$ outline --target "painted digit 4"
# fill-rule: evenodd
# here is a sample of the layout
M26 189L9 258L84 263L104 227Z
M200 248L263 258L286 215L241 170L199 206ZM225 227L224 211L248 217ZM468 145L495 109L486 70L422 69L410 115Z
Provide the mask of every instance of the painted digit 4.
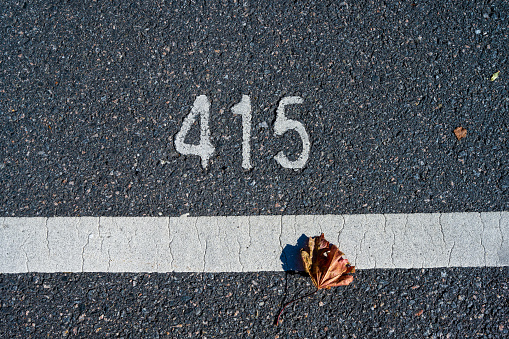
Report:
M189 115L184 120L180 130L175 137L175 147L176 151L184 155L198 155L201 159L202 168L207 168L210 157L214 154L215 149L211 142L209 126L209 120L210 102L206 95L199 95L196 99ZM195 122L198 116L200 116L200 140L198 145L185 143L185 139L191 128L193 123Z

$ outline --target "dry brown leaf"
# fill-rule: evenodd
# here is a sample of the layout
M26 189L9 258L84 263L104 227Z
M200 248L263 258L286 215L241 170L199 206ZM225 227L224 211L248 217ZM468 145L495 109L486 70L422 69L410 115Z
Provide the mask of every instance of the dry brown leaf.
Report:
M318 237L312 237L308 239L308 244L305 248L301 249L301 255L306 272L310 275L313 283L317 288L314 292L305 295L299 298L294 299L283 306L277 317L275 322L276 326L280 323L280 318L283 312L288 306L296 301L301 300L314 294L320 289L330 289L331 287L349 285L353 280L353 276L349 274L355 272L355 267L350 265L347 259L342 258L343 253L336 246L331 244L325 239L323 233Z
M454 133L458 140L460 140L466 137L467 133L467 130L464 128L460 126L461 127L457 127L454 131Z
M310 276L314 285L319 289L328 289L332 287L349 285L352 282L354 277L350 273L355 273L355 267L350 265L347 259L342 258L343 254L335 245L331 244L324 238L323 232L319 237L313 237L309 238L307 247L301 249L301 255L304 265L306 271Z

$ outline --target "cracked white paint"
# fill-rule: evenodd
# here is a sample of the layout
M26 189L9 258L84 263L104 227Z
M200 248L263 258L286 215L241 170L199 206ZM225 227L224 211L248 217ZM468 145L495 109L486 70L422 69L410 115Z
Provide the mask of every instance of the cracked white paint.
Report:
M282 240L283 228L283 217L281 214L280 219L281 217L280 224L279 240L279 244L280 252L282 253L282 257L284 255L283 250Z
M46 272L194 272L199 271L216 272L278 271L284 269L303 269L299 264L300 248L306 243L306 236L316 236L323 232L326 238L335 243L350 261L360 269L375 268L419 268L457 266L509 266L509 212L475 213L387 214L353 215L309 215L226 217L108 217L0 218L0 273Z
M355 263L357 266L388 267L394 267L391 256L393 240L394 240L392 229L393 224L390 215L384 215L379 214L375 215L370 215L370 218L366 217L365 223L363 225L365 230L360 248L360 255ZM389 233L388 229L392 230Z
M100 231L100 226L101 218L97 217L91 217L90 220L92 223L92 227L88 230L87 235L87 242L84 246L82 250L82 261L83 265L82 270L84 272L104 272L107 270L108 260L107 255L102 250L101 245L103 242Z
M84 217L80 218L76 217L63 217L61 218L46 218L46 230L48 234L47 239L47 245L49 252L47 265L50 267L49 271L54 272L71 272L82 271L84 249L88 242L89 234L96 228L97 218Z
M173 234L172 229L174 229L173 223L174 225L175 221L175 218L167 218L168 220L167 227L168 225L168 240L169 238L168 245L168 251L171 258L170 266L173 270L174 265L175 257L172 250L172 246L174 237Z
M500 246L497 252L498 256L498 261L496 266L509 265L509 212L502 212L499 219L499 228L501 235L501 239Z
M166 271L170 270L171 257L169 253L167 244L169 243L167 228L167 221L165 218L147 217L103 217L101 220L101 233L103 236L103 251L107 250L108 264L109 264L108 271L117 272L128 272L137 268L138 271L151 272Z
M354 265L359 266L360 251L361 243L364 239L365 231L366 215L344 215L344 226L342 232L342 239L338 245L340 250L345 253L345 257ZM326 238L328 236L325 234Z
M173 270L182 272L202 271L204 267L205 248L203 243L200 238L196 217L185 217L173 218L171 225L172 226L171 233L172 234L171 251L173 255Z
M51 252L49 244L49 236L48 219L50 218L45 218L45 222L46 240L46 247L48 251L48 256L51 257Z
M231 223L233 228L237 228L239 233L237 240L239 244L238 253L238 260L242 269L242 272L248 271L245 265L248 265L250 259L243 256L245 250L250 248L252 243L251 240L251 217L228 217L229 223Z
M337 240L338 247L339 246L341 246L342 232L344 228L345 224L345 216L343 215L341 215L341 227L338 233Z
M0 266L7 266L5 270L0 267L0 272L9 273L9 269L18 272L38 271L45 268L47 263L48 249L46 245L46 239L47 233L45 227L46 221L44 217L24 218L7 218L3 219L0 237Z
M481 239L483 231L483 225L478 213L448 213L442 215L440 220L443 228L444 236L449 252L449 259L448 266L463 267L476 266L485 266L484 257L484 251L481 245ZM474 255L476 253L479 255Z
M205 230L204 235L207 246L206 245L204 271L209 272L233 271L236 272L243 271L243 266L240 254L242 243L246 244L247 236L247 224L242 222L242 218L236 217L211 217L207 218L198 218L204 221L204 226Z
M444 240L440 220L440 214L436 213L428 214L423 214L419 213L417 214L402 215L404 219L403 229L397 226L393 227L395 235L393 253L395 267L409 268L440 267L448 267L447 244ZM397 219L399 215L394 215Z
M276 271L281 270L279 234L281 229L281 216L251 216L247 217L250 235L247 247L241 247L241 257L246 259L243 263L245 271Z
M29 268L27 267L28 260L26 252L24 249L24 240L21 233L21 229L22 225L15 223L16 219L12 218L1 218L0 237L0 265L2 265L2 272L6 272L6 273L19 271L20 272L27 272Z

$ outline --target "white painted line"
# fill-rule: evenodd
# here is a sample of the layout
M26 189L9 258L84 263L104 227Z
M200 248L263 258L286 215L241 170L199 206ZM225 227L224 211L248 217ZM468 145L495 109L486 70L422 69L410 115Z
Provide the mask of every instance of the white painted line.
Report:
M338 245L350 261L360 269L381 268L413 268L503 266L509 265L509 212L477 213L385 214L351 215L335 215L204 217L64 217L0 218L0 273L55 272L231 272L276 271L284 269L299 269L299 251L308 236L315 236L323 232L328 240Z

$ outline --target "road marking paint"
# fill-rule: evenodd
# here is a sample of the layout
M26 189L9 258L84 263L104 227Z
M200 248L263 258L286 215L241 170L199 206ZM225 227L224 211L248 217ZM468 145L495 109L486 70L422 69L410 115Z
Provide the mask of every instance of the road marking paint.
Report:
M251 111L251 104L250 97L246 95L242 95L241 102L232 107L232 113L235 115L241 115L242 117L243 136L242 151L242 167L247 170L251 169L252 167L250 160L250 155L251 149L250 145L251 133L251 118L252 120Z
M203 168L207 168L210 157L214 154L215 149L211 142L211 139L209 125L209 113L211 104L206 95L201 95L197 97L189 114L184 120L180 130L175 137L175 147L178 152L184 155L196 155L200 157ZM200 119L200 139L199 144L189 144L184 141L191 128L199 115Z
M10 217L0 218L0 273L55 272L232 272L277 271L285 269L299 269L299 250L305 244L306 236L315 236L323 232L328 240L338 245L350 262L360 269L381 268L413 268L503 266L509 265L509 212L483 212L477 213L384 214L340 215L237 216L203 217Z
M208 167L209 161L215 151L215 148L211 141L211 134L209 126L211 102L206 95L200 95L195 100L191 111L184 119L181 128L175 137L174 143L176 151L184 155L194 155L200 157L202 166L205 170ZM274 157L275 161L284 168L290 168L296 170L304 168L309 158L311 145L308 134L302 122L287 118L285 114L285 106L290 105L301 104L305 101L299 96L290 96L280 99L276 113L276 119L274 123L274 136L283 136L287 131L294 130L300 136L302 143L302 150L296 160L291 160L281 151ZM251 134L252 110L250 97L247 95L242 95L241 101L232 107L231 112L235 115L242 115L242 121L243 137L242 144L242 167L247 170L252 169L251 158L251 148L250 144ZM198 144L194 144L186 143L185 139L199 116L200 118L200 139Z
M297 104L302 104L304 101L300 96L292 96L290 97L284 97L280 102L277 109L276 119L274 123L274 132L275 136L281 136L288 131L293 129L298 133L302 141L302 150L298 158L292 162L281 150L274 158L283 168L300 169L304 167L309 157L311 144L310 145L309 136L304 126L301 122L295 120L289 119L285 116L285 106Z

